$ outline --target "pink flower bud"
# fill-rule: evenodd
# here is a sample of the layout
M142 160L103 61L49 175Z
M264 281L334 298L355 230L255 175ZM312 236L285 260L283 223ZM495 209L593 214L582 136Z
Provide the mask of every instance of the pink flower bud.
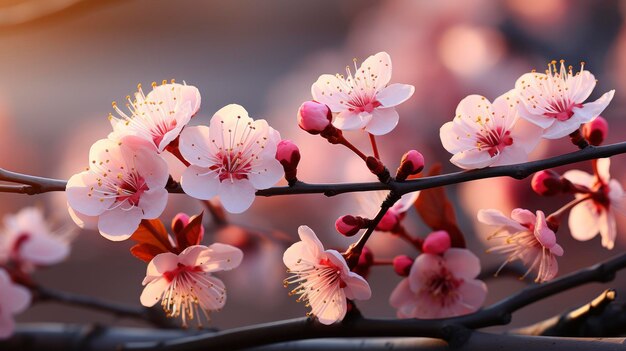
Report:
M403 155L399 168L397 169L396 178L399 180L405 180L409 175L413 175L418 173L422 171L424 167L424 158L422 154L415 150L411 150Z
M280 162L284 169L285 173L285 179L290 182L296 180L297 172L297 167L301 158L299 150L297 146L291 141L286 139L280 141L277 146L276 159Z
M411 267L413 264L414 260L409 257L409 256L404 255L400 255L393 258L393 268L395 272L399 275L403 277L407 277L409 274Z
M399 223L400 219L396 213L392 210L388 210L376 227L377 230L387 232L393 231Z
M598 146L605 140L608 134L608 122L601 116L597 116L594 120L590 122L583 125L582 129L582 133L584 137L591 145Z
M329 126L332 120L332 114L329 108L324 104L314 101L305 101L300 107L298 111L298 124L300 128L312 134L318 134L320 133Z
M335 225L336 230L343 235L349 237L354 235L358 233L359 231L367 226L367 222L364 218L356 216L348 215L344 215L336 220Z
M365 278L369 275L370 269L374 261L374 256L372 251L365 245L362 250L357 264L353 270L353 272Z
M550 170L543 170L534 174L531 182L531 186L534 191L538 194L544 196L551 196L559 194L564 191L564 183L562 180L560 175L554 171Z
M171 226L174 233L179 233L184 227L188 225L190 218L187 214L181 212L176 215L175 216L172 220Z
M427 236L422 245L422 250L424 253L435 254L437 255L442 254L446 251L451 247L451 239L448 233L444 230L440 230L431 233Z

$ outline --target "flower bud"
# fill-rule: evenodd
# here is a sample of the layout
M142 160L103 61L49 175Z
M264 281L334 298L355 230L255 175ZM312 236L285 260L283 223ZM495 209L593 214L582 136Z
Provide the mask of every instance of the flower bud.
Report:
M422 251L425 253L434 254L438 255L443 253L448 250L451 246L451 239L448 233L444 230L440 230L431 233L427 236L422 245Z
M376 227L376 231L377 230L385 232L390 232L394 230L398 225L400 221L401 218L392 210L388 210L380 221Z
M366 228L369 222L367 219L357 216L347 215L338 218L335 223L335 227L338 232L345 236L350 237L358 233L362 229Z
M181 213L176 214L172 221L171 225L172 229L175 234L178 233L183 230L185 226L187 226L190 220L190 216L186 214L181 212Z
M597 116L594 120L590 122L583 125L582 129L582 133L585 139L592 145L597 146L601 145L606 138L608 134L608 124L606 120L601 116Z
M407 277L409 274L414 260L408 256L404 255L400 255L393 258L393 268L395 272L399 275L403 277Z
M366 246L364 246L359 257L358 264L354 267L353 272L365 278L369 275L370 269L374 261L374 256L372 251Z
M400 165L396 173L396 180L405 180L409 175L413 175L418 173L422 171L424 167L424 158L422 154L415 150L411 150L406 153L402 157Z
M312 134L318 134L325 130L330 124L332 120L332 113L327 105L314 101L306 101L299 108L297 117L300 128Z
M368 156L365 161L368 168L372 173L378 177L379 181L385 184L389 182L391 178L390 174L388 170L381 161L376 158L372 156Z
M277 146L276 159L280 162L284 169L285 173L285 179L291 184L296 181L297 169L301 156L298 148L292 141L288 140L281 140Z
M534 191L538 194L544 196L551 196L559 194L564 191L564 184L562 180L560 175L554 171L550 170L543 170L534 174L531 182L531 186Z

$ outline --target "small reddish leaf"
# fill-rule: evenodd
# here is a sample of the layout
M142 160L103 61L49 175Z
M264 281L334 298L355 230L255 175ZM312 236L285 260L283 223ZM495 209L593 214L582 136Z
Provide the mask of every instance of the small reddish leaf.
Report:
M457 224L455 213L452 203L448 199L443 186L429 189L422 190L414 205L418 213L426 225L435 230L443 230L447 231L451 239L451 246L463 248L466 247L464 237ZM434 164L427 176L434 176L441 174L441 164Z
M145 243L141 243L134 246L130 249L131 254L137 258L147 263L148 263L157 255L161 253L168 252L162 250L162 249L153 245Z
M176 233L176 239L178 246L178 250L182 252L186 248L190 246L197 245L201 242L203 237L204 231L202 225L203 211L197 215L192 217L187 225L183 229Z
M140 244L149 244L158 248L164 252L173 251L173 247L169 240L169 237L166 229L162 221L158 219L143 219L138 228L130 238Z

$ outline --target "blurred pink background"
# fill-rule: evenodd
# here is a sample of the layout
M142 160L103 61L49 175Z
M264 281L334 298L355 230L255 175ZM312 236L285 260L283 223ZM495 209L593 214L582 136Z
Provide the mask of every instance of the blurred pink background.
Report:
M382 159L394 171L403 152L413 148L425 154L427 165L442 161L445 172L456 171L438 138L439 127L453 117L457 103L468 94L481 94L492 100L513 87L517 77L531 69L543 70L548 60L564 58L576 68L581 60L599 81L591 99L612 88L618 93L603 115L611 125L608 142L624 141L626 84L626 2L611 1L519 0L497 1L307 1L180 1L140 0L124 1L0 0L0 166L20 172L67 179L86 165L89 146L111 130L107 118L113 100L120 100L135 90L136 84L174 78L200 88L203 106L192 123L206 125L214 112L228 103L242 104L254 118L264 118L286 138L297 142L303 155L298 178L308 182L376 181L361 162L347 151L299 130L295 117L299 103L310 98L310 87L320 74L342 72L355 56L360 61L379 51L387 51L393 59L393 82L414 84L417 93L399 108L401 122L392 134L378 138ZM36 273L37 280L53 288L97 296L127 304L138 304L145 264L129 255L130 242L116 243L105 240L96 232L79 233L69 261ZM255 240L240 269L221 275L229 289L228 303L223 311L213 314L213 326L223 328L301 316L307 311L289 297L281 284L286 275L282 260L283 244L270 240ZM333 230L336 217L361 210L353 193L330 198L308 195L256 199L252 208L242 215L229 215L230 222L263 231L281 230L295 240L297 227L303 223L313 228L328 247L345 248L353 239L344 239ZM474 223L478 208L497 208L508 214L515 206L552 211L571 199L565 196L548 199L532 194L528 180L491 179L448 188L471 249L480 256L484 267L500 264L504 257L484 254L489 228ZM622 216L618 224L619 235L613 252L602 249L599 238L583 243L572 240L565 225L557 236L566 253L560 261L561 275L607 258L626 248L626 221ZM540 302L517 313L512 325L521 326L587 302L604 289L595 283ZM52 304L37 305L19 317L20 321L85 322L138 324L129 320L117 321L104 314ZM389 294L401 278L389 273L390 267L374 267L369 279L374 288L372 300L358 304L367 317L393 317L396 313L388 304ZM69 221L62 193L33 196L1 194L1 213L15 212L23 206L39 202L59 226ZM414 253L398 239L380 233L373 240L374 253L381 258ZM489 280L488 304L524 287L516 278L503 277ZM200 212L200 203L181 195L174 195L162 218L167 224L176 212ZM565 139L542 144L532 157L537 159L575 150ZM208 219L206 243L216 240L236 242L241 240L229 232L216 233ZM405 222L415 236L429 233L413 211ZM624 156L614 157L611 172L624 184ZM368 138L357 132L347 134L357 145L369 151ZM610 286L626 292L626 277L622 272ZM173 160L175 177L183 169Z

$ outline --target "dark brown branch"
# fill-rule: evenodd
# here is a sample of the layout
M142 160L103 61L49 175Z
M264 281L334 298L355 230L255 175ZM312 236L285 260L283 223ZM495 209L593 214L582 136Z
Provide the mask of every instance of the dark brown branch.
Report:
M304 339L338 337L426 337L441 338L457 344L463 344L465 335L471 332L467 329L476 329L491 326L509 324L513 312L542 299L590 282L608 282L614 278L615 272L626 267L626 254L622 254L599 264L577 271L544 284L530 286L480 311L460 317L431 320L408 319L402 320L388 320L356 318L346 318L342 323L326 326L311 319L304 318L275 322L218 332L213 334L141 345L128 345L128 350L173 350L230 349L243 348L273 343Z
M173 328L175 325L172 320L167 318L161 309L154 308L136 307L126 306L96 299L92 297L74 294L66 292L53 290L39 286L30 287L38 301L50 301L67 305L81 307L112 314L118 317L136 319L145 321L155 326L162 328Z
M257 191L257 196L270 196L304 194L323 194L327 196L334 196L343 193L382 190L394 190L400 195L419 190L460 183L481 179L506 176L522 180L537 171L593 159L613 156L619 154L626 153L626 142L608 145L597 147L590 146L582 150L546 159L519 164L487 168L476 170L457 172L441 175L400 182L393 180L386 184L378 182L323 184L310 184L302 182L298 182L292 186L276 187ZM21 174L0 169L0 180L16 183L26 184L20 188L13 186L9 188L0 187L0 191L7 190L31 195L54 191L64 191L66 186L66 180L44 178ZM175 181L167 189L172 193L183 193L181 188Z

